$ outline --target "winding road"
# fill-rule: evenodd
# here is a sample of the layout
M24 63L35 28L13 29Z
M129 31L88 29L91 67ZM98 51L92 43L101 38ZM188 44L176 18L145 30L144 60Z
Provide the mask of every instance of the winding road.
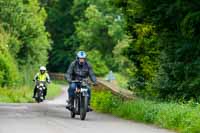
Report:
M70 119L70 113L65 108L66 95L64 92L61 96L51 101L46 101L40 104L33 103L35 104L0 104L0 133L174 133L163 129L161 129L154 126L136 123L131 121L125 120L108 115L94 112L88 113L87 117L85 121L81 121L77 115L77 119Z

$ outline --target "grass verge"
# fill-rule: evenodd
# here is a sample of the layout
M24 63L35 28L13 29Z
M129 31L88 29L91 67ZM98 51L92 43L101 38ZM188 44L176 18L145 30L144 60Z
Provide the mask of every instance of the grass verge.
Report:
M52 99L55 98L55 97L60 95L63 90L62 91L62 87L61 84L57 82L54 82L48 86L48 92L47 97L48 99Z
M113 95L109 92L95 92L93 91L92 99L91 103L94 109L100 112L109 113L126 119L147 123L154 124L164 128L175 130L178 132L183 133L200 133L200 105L192 103L185 104L171 103L167 103L152 101L141 99L139 99L131 101L124 101L118 97Z
M25 86L18 89L17 87L17 89L13 88L12 89L8 88L0 88L0 102L3 103L30 103L34 102L34 99L32 99L33 92L33 88L30 88ZM53 82L49 85L48 86L48 91L47 98L50 99L51 99L61 94L61 85L57 84Z

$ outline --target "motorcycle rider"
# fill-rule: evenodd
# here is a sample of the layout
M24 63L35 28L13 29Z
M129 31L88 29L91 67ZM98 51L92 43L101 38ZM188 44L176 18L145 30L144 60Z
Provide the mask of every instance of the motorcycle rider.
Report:
M46 82L49 83L50 83L50 79L49 75L46 71L46 67L42 66L40 68L40 72L38 73L34 76L34 80L36 83L34 90L33 98L35 98L37 90L37 84L38 82L36 81L40 81L45 83L44 86L45 84L44 97L45 100L47 93L47 89Z
M74 102L75 91L78 86L81 84L72 82L70 81L76 80L80 81L89 77L90 77L91 81L96 85L96 78L94 74L91 66L86 59L87 54L83 51L79 51L77 54L77 56L76 60L71 63L65 76L65 77L69 83L68 95L69 99L66 108L70 110L72 108L73 100ZM91 92L90 87L88 91L89 97L88 101L89 100L88 108L91 112L93 110L90 107Z

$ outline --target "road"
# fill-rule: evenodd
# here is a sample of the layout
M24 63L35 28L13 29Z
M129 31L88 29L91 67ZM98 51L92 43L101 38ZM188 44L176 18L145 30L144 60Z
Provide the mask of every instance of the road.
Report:
M163 129L158 128L154 126L137 123L131 121L125 120L112 116L104 114L92 112L88 113L86 121L81 121L78 117L75 119L71 119L68 111L64 107L66 99L66 95L63 93L61 96L51 101L46 101L40 104L33 103L35 104L0 104L0 133L173 133Z

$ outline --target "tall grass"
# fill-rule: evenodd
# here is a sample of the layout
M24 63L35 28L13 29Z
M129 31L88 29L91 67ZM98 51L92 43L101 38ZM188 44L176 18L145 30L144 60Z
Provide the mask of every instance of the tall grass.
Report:
M0 88L0 102L3 103L30 103L34 102L34 99L32 99L34 84L31 88L26 86L18 88ZM58 84L53 83L48 86L48 90L47 99L51 99L61 94L61 86Z
M124 101L118 97L117 97L113 95L109 92L93 92L92 102L91 102L93 107L98 111L108 113L127 119L136 121L141 122L149 123L157 125L161 127L170 129L175 130L181 133L200 133L200 105L192 103L193 102L186 104L181 104L170 102L159 102L140 99L129 101Z
M22 103L26 102L26 103L28 102L30 102L28 103L33 102L32 96L32 92L31 89L30 89L26 87L23 87L19 89L15 89L11 88L13 89L5 88L0 88L0 102L5 103Z
M52 99L56 97L57 96L59 96L63 90L62 89L62 88L61 84L56 83L58 82L54 82L52 83L48 86L48 90L47 97L48 99Z

